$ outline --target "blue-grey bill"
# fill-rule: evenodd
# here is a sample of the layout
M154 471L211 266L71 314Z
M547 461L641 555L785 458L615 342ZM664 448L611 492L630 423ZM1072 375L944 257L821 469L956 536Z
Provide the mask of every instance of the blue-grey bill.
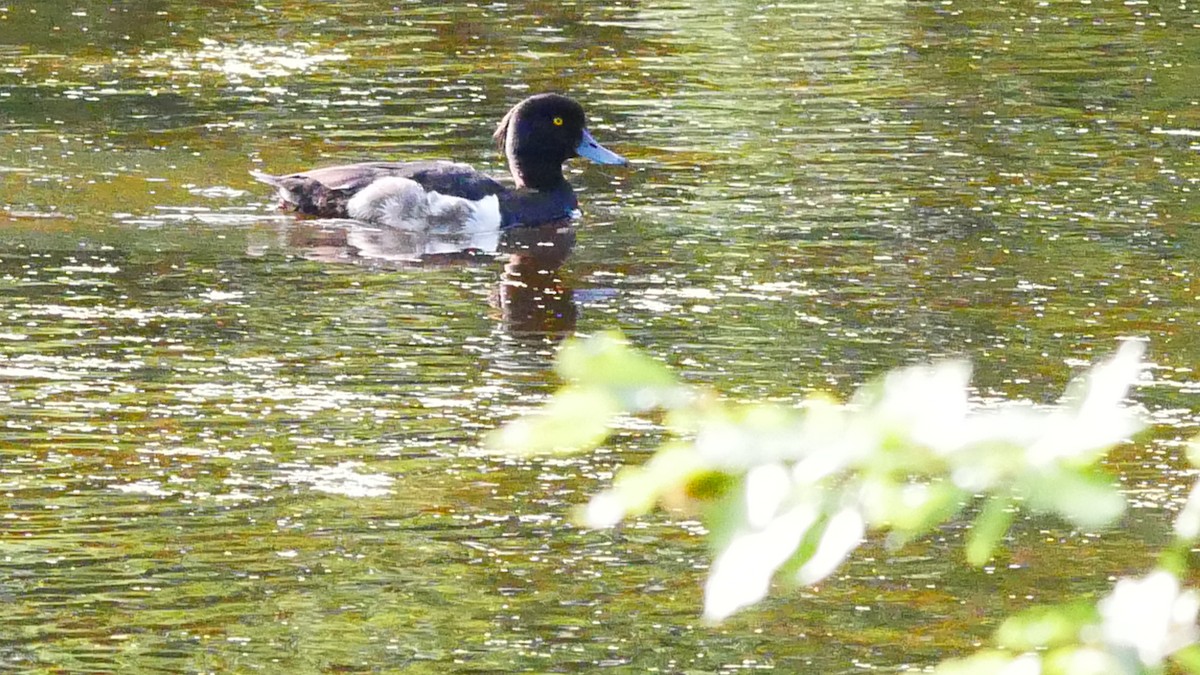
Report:
M605 148L596 141L586 129L584 129L582 139L576 150L577 154L580 156L600 164L619 165L624 165L628 163L626 159L615 153Z

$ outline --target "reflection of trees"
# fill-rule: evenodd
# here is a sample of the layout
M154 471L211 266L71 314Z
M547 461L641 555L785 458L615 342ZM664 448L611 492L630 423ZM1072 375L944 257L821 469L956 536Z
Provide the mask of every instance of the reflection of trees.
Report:
M114 3L110 0L76 0L71 2L51 2L19 3L9 7L4 21L0 21L0 45L20 45L32 53L80 55L84 52L95 54L139 49L146 45L169 37L172 29L171 24L189 11L201 9L200 3L190 7L165 0L138 0ZM201 5L213 12L232 2L225 0L221 2L206 2Z
M1148 128L1190 105L1178 83L1196 81L1195 58L1183 37L1196 18L1190 10L1164 9L1161 27L1144 22L1146 8L1110 4L1003 7L984 2L955 3L953 13L931 6L909 5L914 34L908 39L914 54L909 74L925 93L909 113L923 131L937 136L935 182L941 194L958 192L962 204L1005 215L1096 226L1101 223L1126 224L1149 215L1138 203L1157 173L1150 165L1163 144L1147 135ZM1173 62L1192 66L1166 69L1157 66ZM925 200L937 200L932 191Z
M593 168L577 178L586 211L630 214L601 255L624 266L686 266L688 255L717 275L733 266L751 275L817 266L834 272L813 281L840 292L866 287L879 298L841 315L856 324L907 322L906 332L932 334L940 322L976 336L1020 321L1045 321L1013 294L1016 279L1059 289L1039 294L1038 311L1053 313L1056 299L1096 292L1096 277L1139 252L1121 248L1132 229L1154 230L1186 219L1187 138L1147 133L1153 126L1194 128L1195 9L1171 6L953 4L863 1L806 5L645 1L596 4L519 0L501 4L270 2L265 9L241 2L48 3L36 16L12 10L0 25L14 68L4 73L6 118L43 133L12 135L12 146L37 146L37 151L4 155L7 165L47 167L62 175L136 177L121 189L76 187L74 209L144 213L162 204L195 202L180 188L148 194L140 174L170 177L171 184L234 185L253 157L270 168L376 157L450 157L501 171L500 157L487 141L489 129L508 105L531 90L573 91L587 103L605 138L645 162L642 169L611 178ZM295 49L298 56L345 55L285 74L237 78L219 67L222 56L263 47ZM66 194L57 182L41 190L40 167L13 176L1 201L51 204ZM105 133L103 150L58 159L59 139ZM83 83L110 82L115 91L94 102L71 93ZM648 249L671 238L671 260L640 262ZM62 51L58 58L23 59L24 53ZM1063 270L1085 270L1075 282Z
M196 95L197 80L203 79L195 73L160 73L164 66L144 62L145 57L185 42L190 44L220 31L207 32L215 23L245 21L246 16L234 10L242 5L232 0L191 4L154 0L114 3L102 0L85 0L67 3L37 3L36 8L12 7L0 24L0 42L12 50L7 69L0 74L0 83L7 91L4 107L6 123L24 126L54 124L57 131L120 132L144 132L150 119L151 133L174 127L195 126L215 119L218 103Z

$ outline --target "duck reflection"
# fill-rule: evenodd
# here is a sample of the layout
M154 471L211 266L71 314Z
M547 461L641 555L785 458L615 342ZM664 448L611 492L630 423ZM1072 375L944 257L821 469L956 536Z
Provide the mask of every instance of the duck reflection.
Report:
M499 231L443 234L373 227L354 221L296 221L285 228L284 237L289 248L304 250L305 258L319 262L387 267L427 267L492 264L498 256L507 256L498 281L490 297L491 304L509 333L515 337L560 339L574 332L578 318L572 292L560 270L576 245L576 228L573 221L564 219L532 227L520 227Z
M493 304L499 311L503 322L514 336L562 338L574 332L577 320L577 307L573 300L573 290L564 282L560 269L573 250L576 242L576 228L568 222L547 224L536 227L510 229L502 233L499 250L509 254L493 298Z

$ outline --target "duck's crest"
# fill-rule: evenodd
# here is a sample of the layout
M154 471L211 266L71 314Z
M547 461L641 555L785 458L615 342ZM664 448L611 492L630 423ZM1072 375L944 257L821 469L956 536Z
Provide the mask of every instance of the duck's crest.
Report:
M493 136L493 140L501 153L506 153L508 142L508 130L512 119L517 109L515 106L507 112L502 118L498 124Z

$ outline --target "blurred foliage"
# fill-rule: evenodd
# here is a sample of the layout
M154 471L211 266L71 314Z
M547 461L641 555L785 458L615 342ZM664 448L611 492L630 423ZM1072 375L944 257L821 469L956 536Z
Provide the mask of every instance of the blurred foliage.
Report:
M982 502L967 548L969 561L983 565L1007 531L1016 507L1058 516L1085 530L1110 525L1125 509L1124 497L1096 465L1107 450L1141 428L1139 420L1122 402L1140 367L1141 343L1127 342L1116 356L1073 383L1059 405L1044 407L1018 402L976 411L969 400L968 366L960 361L898 370L863 388L845 405L820 394L809 398L799 409L767 404L738 405L680 383L662 365L639 353L614 334L566 344L559 359L559 372L570 383L548 401L544 414L514 422L492 438L495 446L509 452L538 453L587 449L604 441L617 415L658 412L673 436L646 465L621 470L611 489L593 498L578 518L588 527L608 527L663 502L703 512L717 552L707 587L705 616L718 621L763 597L774 574L786 567L800 583L814 584L829 575L861 541L866 529L886 531L890 545L898 546L959 515L981 495Z
M1182 475L1175 440L1197 430L1195 370L1200 348L1197 110L1199 3L985 2L714 3L697 1L440 3L412 2L77 0L0 3L0 216L5 244L0 263L4 492L6 632L0 650L5 667L30 671L595 671L726 672L768 667L784 672L892 671L968 651L1025 595L1016 588L1037 573L1036 596L1050 600L1101 592L1109 575L1147 566L1144 536L1174 507ZM660 431L643 424L610 443L610 452L537 463L479 461L475 434L548 392L550 346L518 332L486 299L503 292L495 267L398 272L372 268L335 228L278 217L246 169L284 170L367 159L453 158L502 176L506 167L489 138L499 116L528 92L565 91L585 102L596 136L635 161L628 171L571 164L586 220L562 280L585 333L620 325L643 344L667 345L689 382L717 381L729 397L759 401L823 387L845 399L866 374L945 353L971 355L977 393L1047 400L1067 370L1124 334L1153 335L1156 384L1139 392L1159 433L1105 463L1136 494L1140 510L1100 542L1083 531L1020 539L1017 565L977 573L946 555L963 520L911 543L884 569L863 553L778 622L760 616L711 629L693 621L705 551L690 529L647 520L625 537L564 526L562 507ZM684 437L639 480L692 475L672 504L713 504L740 488L738 472L709 471ZM389 498L322 493L308 477L349 463L395 481ZM916 521L956 507L954 486L939 485L929 511L892 514ZM579 400L580 419L602 437L608 414ZM993 502L991 526L1004 526L1009 505ZM630 474L620 488L657 502ZM1068 548L1070 565L1038 564ZM986 555L990 537L978 535L972 556Z
M766 404L736 404L676 380L664 366L637 352L617 334L566 343L558 360L559 372L569 383L549 400L543 414L518 420L492 436L492 446L513 454L581 451L602 443L621 415L659 414L670 435L643 466L626 468L577 515L584 527L609 527L663 504L702 514L715 554L705 589L705 617L716 622L764 598L777 575L804 584L818 583L836 570L872 530L884 533L895 548L948 522L975 513L965 555L973 565L984 565L1004 538L1018 509L1057 516L1084 530L1114 524L1126 507L1124 496L1098 466L1107 451L1141 429L1140 416L1123 402L1141 369L1142 343L1127 340L1115 355L1076 379L1056 405L1007 402L982 407L970 401L969 366L959 361L899 369L862 388L845 404L817 394L796 408ZM999 649L942 665L938 673L1156 673L1173 653L1184 668L1197 662L1195 621L1200 595L1180 588L1178 564L1200 530L1200 498L1194 495L1178 521L1179 544L1164 557L1164 567L1141 579L1123 579L1100 603L1036 609L1007 621L997 634Z

